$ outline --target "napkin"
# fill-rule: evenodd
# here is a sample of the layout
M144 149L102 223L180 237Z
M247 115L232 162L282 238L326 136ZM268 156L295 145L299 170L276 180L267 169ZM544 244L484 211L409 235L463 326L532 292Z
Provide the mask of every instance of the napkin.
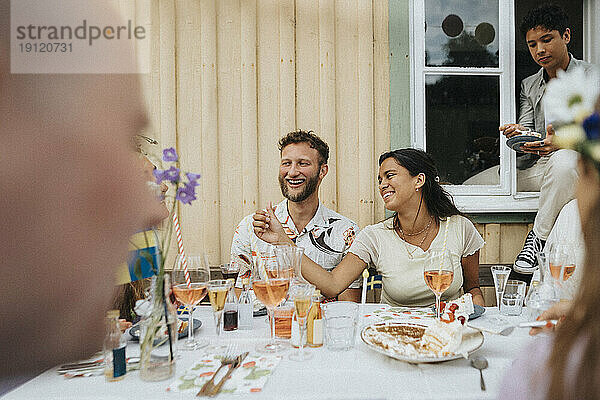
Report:
M486 313L483 317L470 321L468 321L467 325L473 328L486 332L494 334L498 334L506 328L518 325L519 322L522 322L522 318L513 316L507 316L499 314Z
M270 375L271 375L281 360L281 356L250 353L241 365L224 384L221 393L242 394L261 392ZM167 391L176 392L199 391L202 387L214 374L221 364L222 355L209 354L201 356L204 357L168 386Z
M435 314L431 308L432 307L390 307L384 306L373 311L364 314L364 318L371 323L386 321L394 321L403 322L422 323L427 322L435 317Z

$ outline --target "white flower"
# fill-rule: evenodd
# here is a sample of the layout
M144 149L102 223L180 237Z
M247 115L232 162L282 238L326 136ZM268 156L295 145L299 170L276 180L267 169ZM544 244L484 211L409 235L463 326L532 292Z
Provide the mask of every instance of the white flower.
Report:
M571 124L567 125L563 125L556 129L555 136L552 142L559 147L564 148L571 149L575 149L576 144L586 139L586 135L584 130L580 124Z
M558 71L557 79L553 79L548 83L544 99L544 108L546 119L549 123L560 124L564 124L577 121L578 122L593 112L596 100L600 92L600 80L597 71L587 73L583 68L576 68L568 72Z
M594 161L599 162L600 162L600 143L595 143L591 145L588 150L589 155Z

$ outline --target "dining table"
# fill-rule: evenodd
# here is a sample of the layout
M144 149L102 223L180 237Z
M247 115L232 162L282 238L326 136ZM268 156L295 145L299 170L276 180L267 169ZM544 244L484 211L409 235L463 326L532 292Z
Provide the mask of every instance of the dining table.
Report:
M387 399L495 399L501 386L503 377L515 358L536 339L529 336L527 329L517 328L508 336L483 332L484 342L472 355L486 358L489 366L482 371L486 386L485 392L480 387L480 375L467 358L435 363L411 363L400 361L375 351L363 342L357 329L355 347L346 351L332 351L325 346L305 349L313 358L301 362L290 360L287 356L296 349L291 348L281 353L281 359L268 377L263 387L255 392L242 394L220 393L216 398L223 399ZM192 351L179 351L176 361L176 372L170 379L157 382L141 381L138 371L129 371L122 380L108 383L103 375L86 377L68 378L58 374L58 366L46 371L8 393L2 398L7 400L22 399L189 399L196 398L196 391L175 391L168 389L178 377L206 357L209 350L205 348ZM202 325L196 332L196 336L206 338L213 344L235 344L237 350L254 352L257 345L266 343L269 337L270 329L265 316L253 317L252 329L224 332L217 338L211 306L198 306L194 312L194 318L200 320ZM374 321L369 316L387 306L379 304L362 305L359 325L363 326ZM483 323L498 316L498 308L489 306L478 320ZM130 340L126 349L128 357L138 356L140 351L138 342ZM504 317L503 321L516 324L528 319L525 313L519 316Z

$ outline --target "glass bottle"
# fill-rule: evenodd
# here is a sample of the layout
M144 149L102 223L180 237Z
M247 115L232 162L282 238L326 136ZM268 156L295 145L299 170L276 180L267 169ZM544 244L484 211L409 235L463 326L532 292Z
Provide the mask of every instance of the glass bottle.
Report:
M307 331L306 344L310 347L319 347L323 345L323 322L321 306L322 297L320 291L321 290L315 290L313 295L312 302L313 303L307 317Z
M234 279L228 279L227 281L231 284L227 295L224 309L223 324L223 331L233 331L238 329L238 303L237 298L235 294L234 287Z
M126 373L126 356L125 351L127 342L120 330L119 325L119 310L108 310L106 318L106 334L103 345L104 365L104 374L107 381L117 381L123 379Z
M249 286L249 278L243 278L242 280L243 290L239 298L238 305L238 328L241 330L248 330L252 329L253 325L253 303L252 299L250 295Z
M559 294L555 284L550 273L548 255L542 251L537 254L539 269L539 281L537 284L533 279L524 301L529 313L529 316L532 320L538 317L541 313L549 308L555 303L559 301Z

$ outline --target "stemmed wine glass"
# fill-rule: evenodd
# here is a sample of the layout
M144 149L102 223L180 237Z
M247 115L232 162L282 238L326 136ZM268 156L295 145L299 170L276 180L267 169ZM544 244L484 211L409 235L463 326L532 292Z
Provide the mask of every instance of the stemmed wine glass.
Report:
M563 282L569 279L574 273L576 265L575 254L572 246L565 243L559 243L550 246L548 254L549 258L549 268L552 276L559 286Z
M428 260L424 267L424 279L426 284L435 295L436 299L436 318L440 319L440 300L442 293L446 291L450 286L452 284L454 272L449 253L443 250L435 250L430 250Z
M267 254L263 255L259 255L258 260L253 267L252 276L252 283L254 292L257 298L266 306L271 322L271 340L264 346L258 346L256 351L268 353L276 353L286 348L286 344L276 341L274 336L275 328L274 324L275 320L274 315L274 310L286 297L289 289L290 281L290 267L279 263L273 251L271 251Z
M277 245L274 250L277 261L281 266L283 273L289 275L292 286L296 283L307 283L301 276L301 263L304 249L296 246L284 245Z
M296 361L303 361L312 358L312 354L306 353L304 351L304 337L306 330L307 315L312 303L312 295L316 287L308 283L297 283L289 289L289 296L294 302L296 316L299 326L300 337L299 350L293 353L289 357L290 359Z
M230 280L212 280L207 283L209 300L213 309L217 338L220 338L222 330L222 318L228 292L232 285ZM225 346L210 346L215 350Z
M188 285L184 269L184 260L182 255L178 255L173 270L171 274L173 286L172 287L173 293L179 302L183 303L189 311L188 326L188 339L184 341L180 347L183 350L194 350L206 346L208 343L206 339L194 340L193 312L193 308L201 302L205 297L207 293L207 282L210 277L210 271L204 257L200 256L187 256L187 269L191 284Z

